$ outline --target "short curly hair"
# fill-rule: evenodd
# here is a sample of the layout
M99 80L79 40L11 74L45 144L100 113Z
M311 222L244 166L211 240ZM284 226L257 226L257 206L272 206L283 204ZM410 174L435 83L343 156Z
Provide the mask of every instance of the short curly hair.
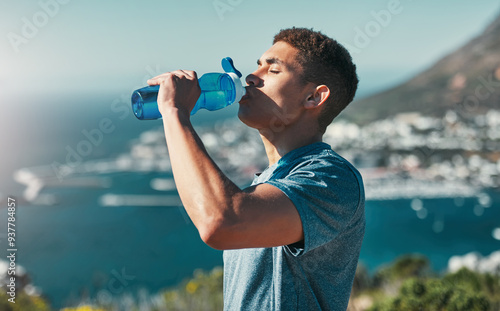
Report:
M328 37L320 32L305 28L294 28L282 29L274 38L273 44L280 42L286 42L298 50L297 62L301 65L304 71L302 79L306 82L311 82L320 85L326 85L330 90L330 94L318 119L319 129L324 133L327 127L333 120L353 99L355 95L359 81L356 72L356 67L348 51L339 43L335 40Z

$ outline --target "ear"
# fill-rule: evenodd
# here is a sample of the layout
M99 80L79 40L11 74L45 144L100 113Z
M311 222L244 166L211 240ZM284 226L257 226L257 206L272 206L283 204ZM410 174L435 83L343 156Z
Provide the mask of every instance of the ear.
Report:
M319 107L328 99L330 95L330 91L328 87L325 85L318 85L308 97L305 102L304 107L307 109L313 109Z

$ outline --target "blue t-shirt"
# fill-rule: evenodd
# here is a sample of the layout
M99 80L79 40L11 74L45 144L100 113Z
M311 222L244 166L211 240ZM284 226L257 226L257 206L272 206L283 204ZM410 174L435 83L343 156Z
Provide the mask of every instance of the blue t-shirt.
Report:
M293 244L270 248L253 248L224 251L224 310L230 311L237 310L346 310L356 269L365 228L364 203L364 190L361 175L349 162L334 152L328 144L319 142L296 149L288 153L277 162L255 177L253 185L263 183L271 184L284 192L294 204L301 218L304 234L304 240Z

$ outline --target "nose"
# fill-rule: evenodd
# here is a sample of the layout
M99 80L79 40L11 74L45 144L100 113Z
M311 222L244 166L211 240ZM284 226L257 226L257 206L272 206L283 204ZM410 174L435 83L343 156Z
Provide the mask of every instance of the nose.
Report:
M250 86L258 87L261 86L262 82L263 82L261 78L254 74L256 73L252 73L248 75L247 74L246 80L245 78L246 83Z

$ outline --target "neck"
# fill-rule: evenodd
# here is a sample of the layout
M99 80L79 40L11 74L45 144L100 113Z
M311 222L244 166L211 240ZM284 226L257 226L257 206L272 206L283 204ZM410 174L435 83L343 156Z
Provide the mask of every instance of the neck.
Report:
M286 154L293 150L313 143L322 141L323 134L318 132L315 128L308 128L303 126L299 127L293 126L284 128L282 131L272 131L268 129L263 130L259 130L266 152L270 166L274 164Z

